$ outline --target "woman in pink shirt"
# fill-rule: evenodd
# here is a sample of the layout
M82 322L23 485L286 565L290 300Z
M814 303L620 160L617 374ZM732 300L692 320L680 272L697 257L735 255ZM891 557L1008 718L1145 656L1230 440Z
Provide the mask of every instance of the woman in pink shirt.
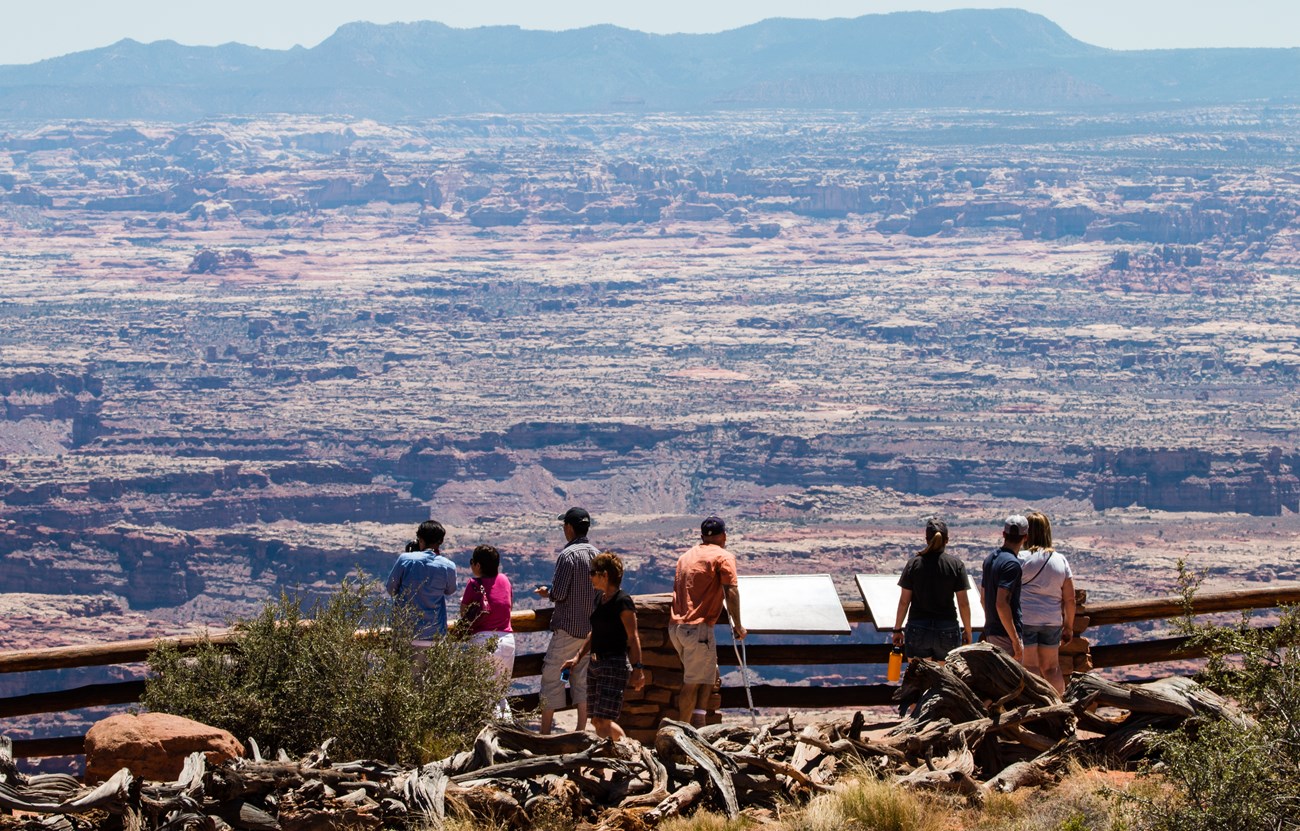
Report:
M516 647L511 624L512 604L512 590L508 578L500 572L500 554L494 546L480 545L475 548L471 556L470 565L473 577L468 583L461 600L461 616L471 621L471 643L489 645L492 650L492 660L502 681L508 686L512 675ZM495 715L500 719L509 719L511 715L507 700L503 697L496 707Z

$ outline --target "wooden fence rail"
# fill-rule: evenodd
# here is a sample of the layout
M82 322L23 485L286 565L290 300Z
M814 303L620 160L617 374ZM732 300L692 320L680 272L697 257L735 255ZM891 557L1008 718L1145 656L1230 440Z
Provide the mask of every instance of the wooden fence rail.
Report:
M55 692L30 694L0 699L0 718L43 713L57 713L89 707L137 703L144 692L144 680L134 680L93 684ZM843 665L882 664L888 661L889 646L882 644L847 644L843 645L764 645L747 647L746 662L752 666ZM540 675L544 656L541 652L515 656L513 678L526 678ZM738 662L732 646L718 648L718 658L720 666L737 666Z
M91 644L0 653L0 674L54 669L137 663L142 661L163 642L169 642L183 650L194 649L206 636L181 636L176 637ZM1092 626L1173 618L1183 614L1182 597L1170 596L1143 600L1091 602L1078 607L1077 614L1090 617ZM1195 597L1194 612L1200 614L1268 608L1300 603L1300 585L1288 585L1200 594ZM540 632L549 629L551 612L550 608L517 612L512 615L512 626L516 632ZM863 602L847 601L842 604L849 621L854 623L873 622ZM231 635L222 631L206 638L218 644L229 642ZM813 660L794 663L818 663Z
M89 707L138 703L143 695L145 683L142 679L125 681L94 684L53 692L29 694L0 699L0 718L45 713L65 712Z
M1193 602L1193 613L1202 614L1272 608L1300 604L1300 584L1275 584L1267 587L1195 594ZM1078 609L1078 614L1090 616L1092 626L1176 618L1184 613L1183 599L1180 595L1167 597L1124 601L1111 601L1086 604Z
M206 641L222 646L231 643L233 637L229 632L221 631L205 635L194 635L88 644L0 653L0 674L95 666L127 664L144 662L150 653L166 642L183 651L193 650ZM511 625L515 632L541 632L549 629L551 613L550 608L512 613Z
M139 663L164 642L188 652L207 640L220 645L232 642L230 633L220 632L205 636L188 636L82 645L0 653L0 674ZM883 664L888 660L888 644L849 644L751 645L745 651L746 664L753 666L845 666ZM138 679L0 699L0 718L139 702L145 682ZM876 706L889 704L895 686L884 684L827 687L755 685L749 689L755 706L809 708ZM1143 642L1091 647L1092 665L1100 669L1203 657L1203 651L1188 649L1186 638L1166 638ZM1076 614L1090 618L1090 627L1180 617L1184 612L1183 597L1171 596L1141 600L1092 602L1081 605ZM1201 593L1194 598L1193 613L1204 614L1300 604L1300 585L1274 584L1263 588ZM14 741L15 757L81 754L84 736L49 738ZM549 629L551 608L516 612L511 617L515 632L539 632ZM518 679L540 675L543 657L540 653L516 656L513 676ZM870 612L863 602L844 601L844 612L851 623L872 623ZM744 688L730 687L722 689L723 708L746 708L748 700ZM737 666L735 649L728 644L717 649L720 666ZM538 695L534 693L518 697L524 708L537 707Z

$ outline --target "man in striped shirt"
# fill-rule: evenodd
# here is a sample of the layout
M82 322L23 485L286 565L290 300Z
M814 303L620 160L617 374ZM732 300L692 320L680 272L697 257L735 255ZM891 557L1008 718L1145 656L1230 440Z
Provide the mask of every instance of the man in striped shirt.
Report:
M563 664L577 655L590 631L590 615L594 607L597 594L589 575L592 560L600 552L586 539L591 520L587 511L580 507L573 507L557 518L562 523L566 542L558 557L551 586L537 586L536 594L555 603L551 621L552 637L544 659L542 673L540 733L544 735L551 733L555 711L565 705L565 686L561 673ZM587 679L588 659L584 658L572 669L569 681L577 716L577 731L585 731L587 719Z

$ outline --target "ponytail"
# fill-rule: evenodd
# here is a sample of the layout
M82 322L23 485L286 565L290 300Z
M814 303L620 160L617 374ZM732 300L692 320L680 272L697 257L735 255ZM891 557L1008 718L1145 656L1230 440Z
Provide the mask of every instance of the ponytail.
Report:
M927 521L925 530L927 539L927 547L915 553L919 556L929 554L938 554L944 551L948 542L948 529L945 522L940 519L932 518Z

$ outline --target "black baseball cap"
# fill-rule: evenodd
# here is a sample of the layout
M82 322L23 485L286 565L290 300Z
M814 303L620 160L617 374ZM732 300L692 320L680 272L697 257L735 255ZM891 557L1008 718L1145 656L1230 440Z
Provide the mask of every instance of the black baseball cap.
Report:
M564 513L558 516L557 520L576 528L590 524L591 520L589 513L583 508L574 506L569 509Z
M710 536L718 534L726 534L726 529L725 522L720 518L716 516L710 516L703 521L701 525L701 536Z

